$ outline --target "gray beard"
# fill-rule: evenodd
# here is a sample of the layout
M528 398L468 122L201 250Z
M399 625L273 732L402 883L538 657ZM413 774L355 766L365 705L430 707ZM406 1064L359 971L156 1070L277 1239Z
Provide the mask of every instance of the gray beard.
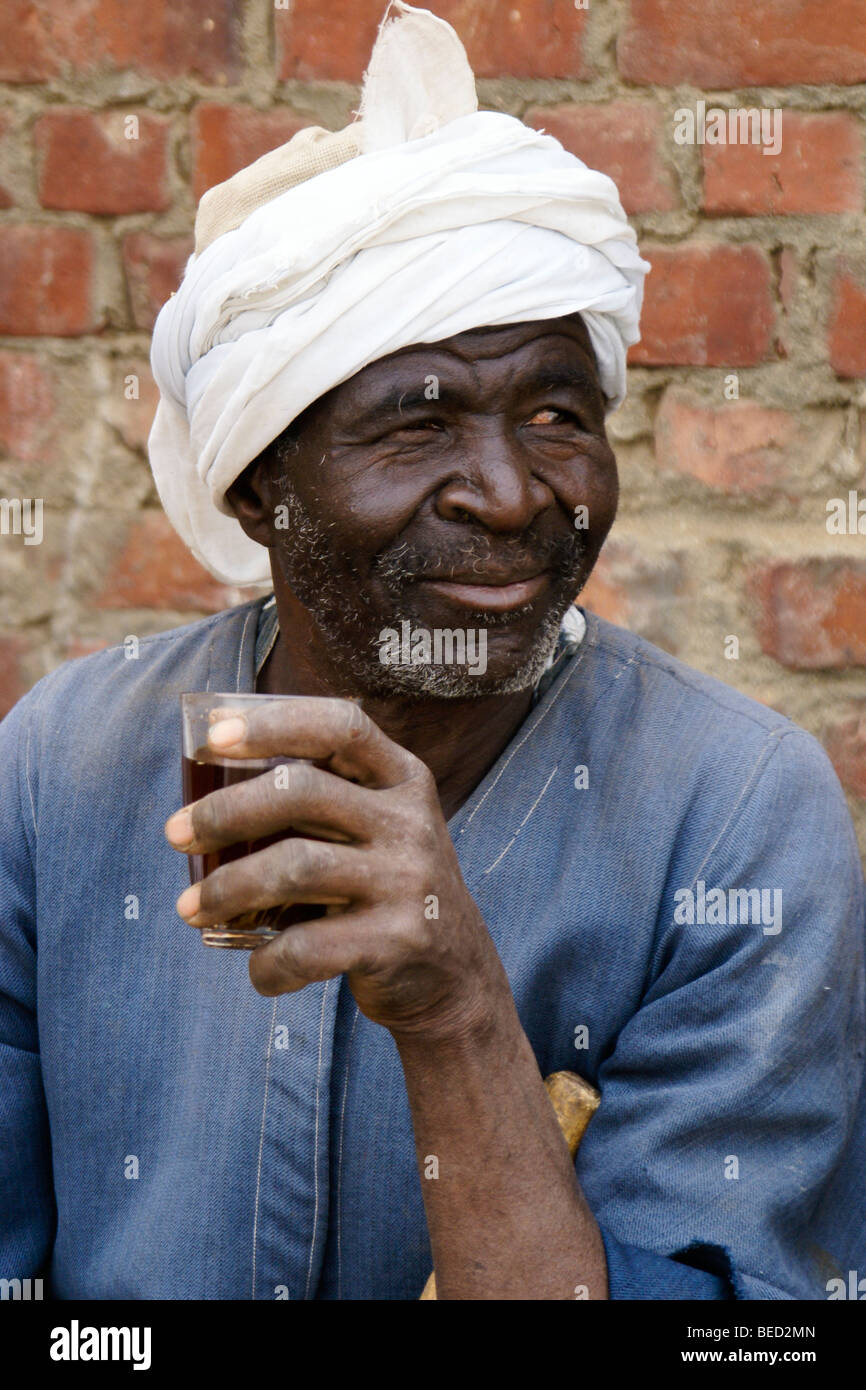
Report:
M386 614L374 609L352 557L335 554L327 530L308 513L286 474L276 480L282 506L287 508L286 542L273 547L280 573L309 614L327 647L335 668L347 677L347 694L354 685L368 695L386 697L400 694L409 698L463 699L525 691L536 686L555 649L563 616L574 600L580 581L572 589L566 578L561 602L549 608L530 645L513 668L504 675L474 674L460 665L426 663L383 665L379 658L380 633L385 627L400 630L401 621L408 620L414 627L424 625L402 592L403 573L397 551L376 568L394 605ZM467 614L466 626L491 630L510 623L526 612L528 608L503 614Z

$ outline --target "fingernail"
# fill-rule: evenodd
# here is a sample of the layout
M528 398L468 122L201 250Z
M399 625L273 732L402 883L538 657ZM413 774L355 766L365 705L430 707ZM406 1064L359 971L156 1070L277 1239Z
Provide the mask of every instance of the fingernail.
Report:
M209 742L217 747L224 748L241 741L246 733L246 721L238 716L217 722L211 727L208 734Z
M183 808L169 818L165 826L165 833L170 842L177 847L181 848L192 842L194 837L193 832L191 815L189 809Z
M200 906L201 891L200 885L196 884L186 889L181 895L176 904L176 909L179 915L188 921L196 915Z

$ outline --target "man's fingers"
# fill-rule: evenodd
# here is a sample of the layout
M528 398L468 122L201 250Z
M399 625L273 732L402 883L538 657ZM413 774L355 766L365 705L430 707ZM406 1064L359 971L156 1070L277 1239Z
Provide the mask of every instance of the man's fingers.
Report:
M206 853L240 841L256 840L292 827L300 830L368 842L389 812L373 792L310 764L295 761L283 763L252 779L213 792L172 816L166 825L166 834L173 847L188 853Z
M385 788L397 785L422 772L424 765L411 754L387 737L355 702L339 699L298 696L288 701L277 700L235 712L226 709L224 716L209 728L210 747L226 757L267 757L280 756L304 758L327 763L331 770L344 778L352 778L367 786Z
M351 902L368 897L371 886L367 852L356 847L300 838L283 841L219 867L200 882L184 892L179 902L184 904L182 914L191 925L198 927L225 923L247 912L288 905L294 902L323 904Z
M330 979L347 972L372 970L375 966L374 934L362 918L329 917L288 927L271 941L257 948L249 959L250 980L259 994L270 997L299 990L311 982Z

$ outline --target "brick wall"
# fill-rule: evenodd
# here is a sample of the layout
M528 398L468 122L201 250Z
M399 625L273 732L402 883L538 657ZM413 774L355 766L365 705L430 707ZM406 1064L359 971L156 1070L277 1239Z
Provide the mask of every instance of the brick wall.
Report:
M590 163L614 175L654 270L648 282L643 342L633 351L629 401L610 423L624 485L620 517L586 596L591 607L794 718L822 738L844 782L866 848L866 534L827 532L830 499L866 499L866 234L863 215L866 7L860 0L634 0L432 0L432 8L457 25L478 74L481 103L542 125ZM44 498L44 538L39 546L1 535L0 702L5 708L44 672L66 658L217 610L243 596L217 584L189 558L159 510L144 454L155 394L147 363L149 329L189 254L196 197L309 122L338 128L351 114L384 0L152 0L144 7L113 0L8 0L0 14L0 335L0 437L3 497ZM677 112L701 100L709 107L782 109L784 142L777 155L753 145L677 143Z

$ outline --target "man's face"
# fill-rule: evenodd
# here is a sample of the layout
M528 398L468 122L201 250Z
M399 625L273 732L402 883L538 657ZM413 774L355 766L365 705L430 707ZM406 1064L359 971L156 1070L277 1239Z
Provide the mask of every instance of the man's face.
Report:
M584 585L615 516L618 493L616 463L604 430L604 402L586 329L578 316L470 331L435 344L411 346L375 362L316 402L266 455L266 487L277 521L271 539L275 585L281 578L310 613L334 664L366 693L462 697L527 689L536 682L555 642L561 617ZM483 630L486 634L486 669L483 674L452 664L381 664L382 632L400 628L405 619L417 630Z

